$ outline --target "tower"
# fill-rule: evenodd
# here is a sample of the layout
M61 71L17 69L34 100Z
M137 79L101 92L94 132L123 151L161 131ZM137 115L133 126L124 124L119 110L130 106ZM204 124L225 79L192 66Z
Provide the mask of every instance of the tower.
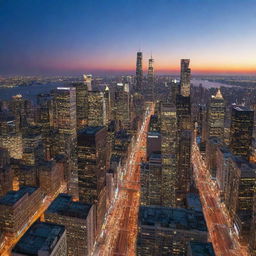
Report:
M180 94L183 96L190 96L190 85L191 71L189 67L190 59L181 59L181 67L180 84Z
M137 92L141 92L142 90L143 75L142 64L142 52L137 52L136 70L136 82L135 91Z
M210 137L214 136L219 138L222 142L223 141L224 133L224 121L225 109L224 100L220 90L219 88L215 96L213 95L212 94L208 110L208 136Z
M148 84L147 91L148 91L147 93L148 99L154 101L154 70L153 63L154 65L154 60L151 55L151 58L149 59L148 74Z
M247 108L242 106L236 106L232 108L231 119L230 140L230 146L232 153L236 155L245 157L249 160L250 152L250 148L252 141L253 126L254 112Z

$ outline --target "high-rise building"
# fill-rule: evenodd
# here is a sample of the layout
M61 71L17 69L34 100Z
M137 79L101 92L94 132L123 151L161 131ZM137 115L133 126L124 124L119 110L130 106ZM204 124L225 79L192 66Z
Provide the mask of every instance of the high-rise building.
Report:
M77 124L77 129L80 129L87 125L88 121L88 91L87 84L85 83L77 83L73 85L76 89L76 106Z
M90 126L83 129L78 132L78 141L77 145L78 161L78 176L79 198L80 201L86 203L97 203L97 223L98 231L102 223L106 208L105 182L107 165L108 154L107 145L107 128L102 126Z
M149 59L148 70L147 82L148 84L147 83L146 94L146 98L149 100L154 101L155 96L154 95L155 91L154 86L154 70L153 63L154 65L154 60L151 55L151 58Z
M136 69L136 80L135 91L138 92L142 92L143 75L142 60L142 52L137 52Z
M225 108L224 99L221 93L221 92L219 88L215 96L213 94L211 97L208 109L208 137L212 137L213 136L218 137L222 142L224 138L224 124L225 112Z
M235 157L229 158L227 184L225 188L225 203L229 212L231 223L233 224L234 228L238 235L240 240L244 242L248 242L250 234L252 220L253 218L253 209L255 192L256 172L256 165L249 163L245 158L239 157L233 156Z
M181 68L180 85L180 94L183 96L190 96L190 85L191 71L189 67L190 60L188 59L181 59Z
M40 161L44 159L44 154L42 138L42 134L39 128L40 127L28 127L24 133L23 134L23 139L22 137L23 145L23 152L22 159L25 165L35 165Z
M86 86L87 86L88 90L88 91L92 91L92 75L90 74L84 74L83 77L83 81Z
M65 226L67 238L67 256L83 256L90 255L93 247L95 237L95 233L94 206L91 204L86 204L79 202L73 202L71 196L67 194L60 194L52 203L44 214L44 218L46 222L54 223Z
M57 87L57 89L52 91L52 93L54 97L54 128L58 129L59 132L63 134L68 134L74 137L76 136L76 126L77 122L76 107L76 88L74 87Z
M163 179L162 187L163 185L162 198L163 206L175 207L176 203L177 167L177 120L176 109L174 105L165 103L161 103L161 117L160 115L161 122L161 131L162 141L161 145L162 161L162 181Z
M19 123L17 123L17 118L12 114L8 112L0 112L0 147L6 148L9 151L10 157L17 159L21 159L22 157L23 150L22 143L22 136L20 132L19 133L20 126L19 128Z
M162 172L161 153L151 153L148 162L143 164L141 167L140 181L141 185L141 205L157 205L161 206L163 204L162 199L163 192L164 188L162 184L163 183L162 176Z
M0 148L0 196L2 196L12 189L12 185L14 176L14 173L10 165L10 159L9 154L7 150L3 148Z
M77 137L77 131L76 102L76 88L72 87L57 87L57 89L52 91L53 97L53 113L54 127L57 131L57 133L54 137L55 141L56 141L57 151L58 154L63 154L67 156L68 162L69 175L68 184L68 190L76 199L78 196L77 178L76 155L76 150L75 152Z
M148 256L171 255L179 255L186 256L188 244L190 241L207 242L208 234L206 223L202 212L200 212L179 208L174 208L155 206L140 206L139 216L137 244L137 256Z
M130 99L129 84L117 83L114 94L114 119L121 124L118 126L122 129L130 129L131 124L130 111Z
M64 176L63 169L59 167L55 160L51 160L51 161L42 161L38 167L38 174L39 184L41 188L44 193L50 196L54 196L58 191L64 180Z
M151 154L152 153L157 152L161 152L161 132L151 131L147 133L147 147L146 149L147 158L148 160Z
M206 148L205 152L206 152L205 162L208 169L210 171L211 177L216 178L217 168L217 151L218 147L222 145L222 144L221 140L217 137L210 137L206 142Z
M187 255L185 256L215 256L214 250L212 244L213 243L206 242L202 243L202 242L191 241L190 243L189 241Z
M23 186L17 191L10 191L0 198L0 229L13 235L17 235L27 224L32 216L37 212L43 200L43 194L40 188L34 187Z
M88 94L88 102L89 106L88 113L88 126L103 126L107 125L107 118L106 107L106 103L104 95L104 92L98 91L89 91Z
M232 108L231 118L230 139L230 146L232 153L236 155L246 157L248 160L250 156L250 149L252 141L253 128L253 124L254 112L247 108L242 106L236 106Z
M35 222L22 237L12 250L12 256L29 256L33 255L44 256L54 256L67 255L66 231L64 226L60 225L42 222Z

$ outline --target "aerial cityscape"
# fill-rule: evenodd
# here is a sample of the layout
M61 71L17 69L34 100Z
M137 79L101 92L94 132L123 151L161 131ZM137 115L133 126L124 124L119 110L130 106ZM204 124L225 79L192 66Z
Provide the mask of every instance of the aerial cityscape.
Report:
M256 33L256 2L252 0L215 1L191 0L186 1L170 0L113 0L107 1L83 0L27 0L15 1L2 0L0 6L0 256L201 256L256 256Z

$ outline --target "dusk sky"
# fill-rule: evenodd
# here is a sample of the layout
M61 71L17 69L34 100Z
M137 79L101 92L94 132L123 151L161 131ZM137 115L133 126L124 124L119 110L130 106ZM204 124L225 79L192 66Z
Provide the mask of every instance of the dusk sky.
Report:
M117 71L134 73L136 53L140 48L144 55L144 68L147 68L147 60L150 56L151 52L155 60L155 68L158 73L173 73L179 69L180 58L190 58L192 72L196 74L205 73L245 73L256 74L256 0L96 0L0 0L0 75L31 74L79 74L87 72L91 73Z

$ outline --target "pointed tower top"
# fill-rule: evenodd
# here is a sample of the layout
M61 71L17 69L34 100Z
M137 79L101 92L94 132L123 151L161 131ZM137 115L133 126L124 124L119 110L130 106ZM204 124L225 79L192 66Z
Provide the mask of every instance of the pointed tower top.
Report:
M218 90L215 96L215 98L219 99L223 99L222 93L221 92L219 87Z

